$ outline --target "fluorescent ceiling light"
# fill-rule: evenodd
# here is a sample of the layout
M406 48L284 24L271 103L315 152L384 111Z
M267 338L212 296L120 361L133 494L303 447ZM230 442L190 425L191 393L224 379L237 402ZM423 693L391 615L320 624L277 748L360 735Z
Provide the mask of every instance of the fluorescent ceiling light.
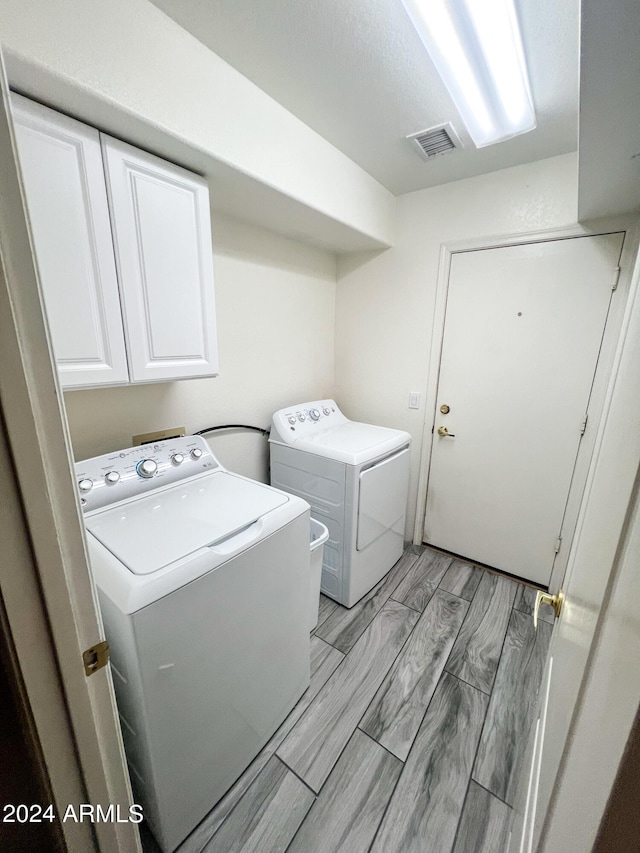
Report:
M523 50L513 0L402 0L411 20L452 98L471 137L478 148L533 130L536 124Z

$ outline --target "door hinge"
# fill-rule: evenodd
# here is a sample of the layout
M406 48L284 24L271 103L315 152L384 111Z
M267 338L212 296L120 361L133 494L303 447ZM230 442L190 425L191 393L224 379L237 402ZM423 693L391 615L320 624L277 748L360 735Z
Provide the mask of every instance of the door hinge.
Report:
M560 550L562 542L562 535L558 535L555 545L554 550L555 553L558 554Z
M102 641L83 652L82 657L85 671L85 675L89 676L105 666L109 660L109 645L107 641Z
M614 270L615 274L615 278L611 289L613 291L617 290L619 278L621 270L621 266L617 266Z
M581 436L585 434L587 424L588 420L588 414L586 414L581 425L581 429L580 434Z

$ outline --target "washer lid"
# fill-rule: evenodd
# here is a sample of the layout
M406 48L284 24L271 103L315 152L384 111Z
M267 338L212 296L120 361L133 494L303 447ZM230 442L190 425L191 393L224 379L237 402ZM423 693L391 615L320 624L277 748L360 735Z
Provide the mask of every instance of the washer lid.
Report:
M218 471L205 476L190 480L95 514L86 520L86 528L134 574L145 575L156 571L204 547L212 545L232 536L288 501L287 496L265 485L236 476L227 472Z
M294 440L291 445L296 449L344 462L351 465L359 465L402 447L411 441L410 434L403 431L356 422L348 422L339 426L321 431L315 434Z

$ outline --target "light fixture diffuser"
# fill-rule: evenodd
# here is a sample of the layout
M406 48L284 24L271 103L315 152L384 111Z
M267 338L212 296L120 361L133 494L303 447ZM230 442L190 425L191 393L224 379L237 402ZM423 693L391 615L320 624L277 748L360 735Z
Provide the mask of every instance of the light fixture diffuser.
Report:
M402 0L411 20L443 81L476 147L484 147L535 129L536 123L523 49L513 0Z

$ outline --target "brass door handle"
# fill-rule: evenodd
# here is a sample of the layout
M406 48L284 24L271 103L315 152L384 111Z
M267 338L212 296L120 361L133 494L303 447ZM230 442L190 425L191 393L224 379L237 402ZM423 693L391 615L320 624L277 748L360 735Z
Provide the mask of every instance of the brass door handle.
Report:
M539 609L542 604L550 605L553 609L555 614L555 618L559 618L561 613L565 597L563 592L561 589L555 596L540 590L537 591L533 614L534 622L534 626L537 631L538 623L538 615Z
M455 434L449 433L448 429L444 426L440 426L437 431L439 436L444 437L455 437Z

